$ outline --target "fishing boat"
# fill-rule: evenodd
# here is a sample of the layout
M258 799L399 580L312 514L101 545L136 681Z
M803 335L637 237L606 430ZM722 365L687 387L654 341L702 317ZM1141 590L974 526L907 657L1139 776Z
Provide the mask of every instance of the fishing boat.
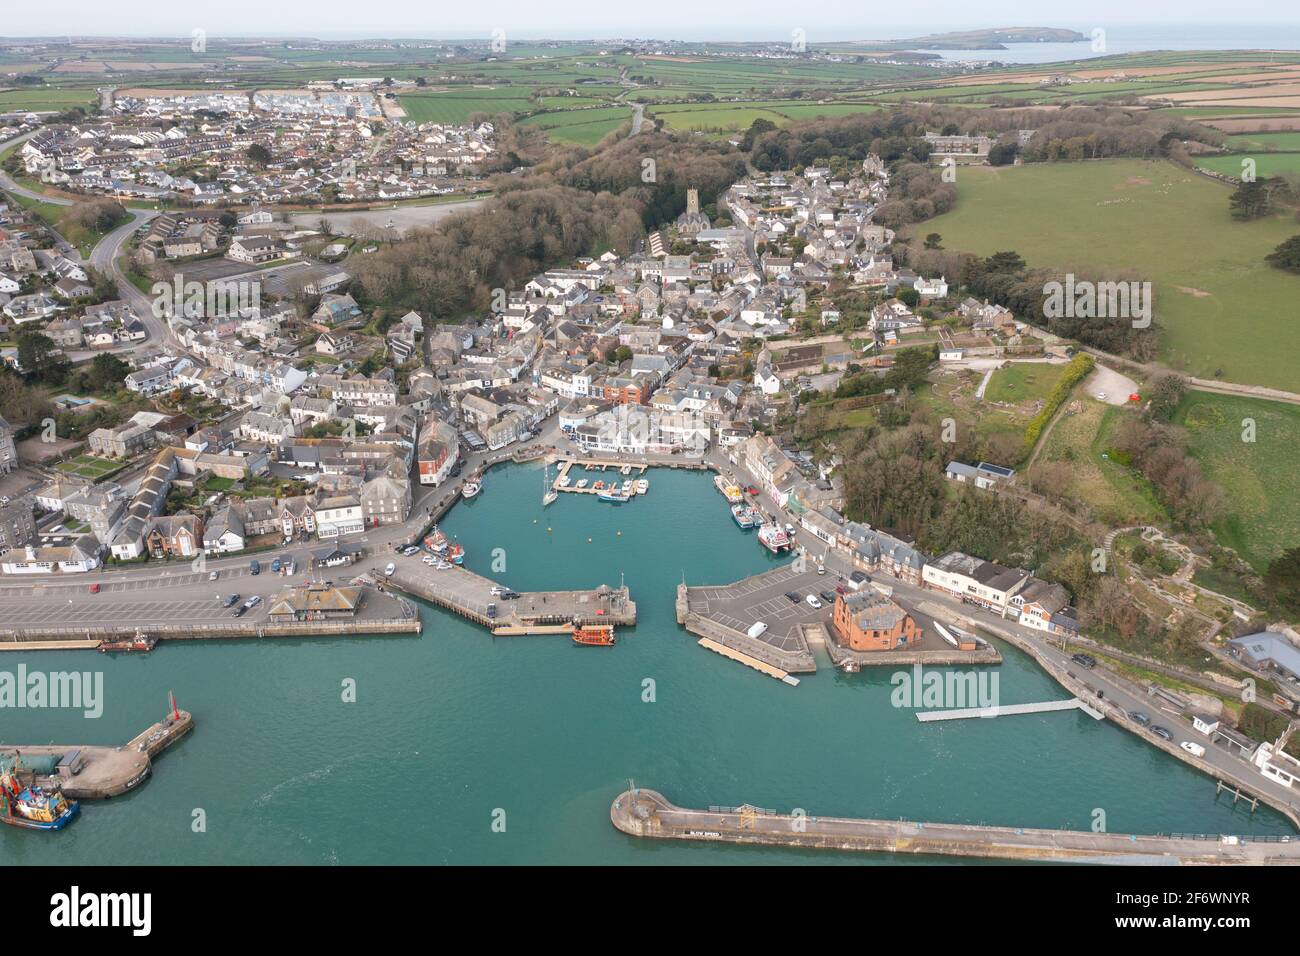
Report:
M425 547L431 552L435 554L445 554L449 545L449 541L445 533L434 526L430 534L425 537L424 542Z
M481 490L481 486L480 482L473 480L467 480L461 490L462 497L469 500L479 494Z
M861 665L856 659L850 658L846 658L840 665L841 670L846 673L859 673Z
M622 483L621 490L624 495L629 497L635 493L635 486L633 481L629 480L626 480Z
M147 652L153 650L159 640L155 637L147 636L137 629L136 633L131 638L105 641L101 641L97 648L100 653L119 652Z
M613 646L616 642L613 625L599 625L595 624L583 625L574 624L572 632L572 639L575 645L584 646Z
M751 508L743 504L737 504L732 506L730 510L737 524L743 529L749 530L757 526L760 521L758 514Z
M779 553L790 549L791 542L789 537L779 524L763 524L759 531L758 538L760 543L774 553Z
M592 486L595 490L599 491L605 488L605 482L602 480L596 480Z
M644 495L648 493L649 483L647 479L639 479L636 483L636 488L638 495Z
M12 764L0 774L0 822L23 829L58 830L68 825L79 813L79 803L67 799L57 786L39 787L33 783L25 785L19 782L20 757L15 753Z
M726 493L726 489L729 483L724 475L719 474L715 476L714 483L716 489L721 493L725 495Z
M588 479L579 479L576 484L577 489L585 489L588 483Z
M630 496L624 492L612 487L598 493L598 500L619 504L623 503L630 500Z
M446 555L446 559L457 565L462 565L464 560L465 550L460 544L451 544L448 549Z

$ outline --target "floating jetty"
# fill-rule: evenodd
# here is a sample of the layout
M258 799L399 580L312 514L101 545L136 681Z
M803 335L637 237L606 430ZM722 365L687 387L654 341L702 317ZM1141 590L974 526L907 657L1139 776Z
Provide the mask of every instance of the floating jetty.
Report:
M1103 720L1105 715L1078 697L1067 700L996 706L985 708L968 708L918 712L916 716L920 722L942 721L960 719L983 718L1073 710L1081 710L1096 720Z
M564 493L598 495L621 490L625 482L629 485L627 499L646 492L647 486L639 483L645 480L640 478L649 467L645 464L633 465L616 461L596 460L561 459L556 477L549 487L553 493ZM617 477L612 476L608 479L589 480L583 487L578 487L576 482L569 480L569 471L575 466L587 471L613 471ZM602 485L595 488L597 481Z
M811 816L804 813L782 814L752 806L698 810L677 807L655 790L637 788L621 793L611 804L610 821L620 831L633 837L723 843L756 844L830 850L985 858L1041 862L1047 861L1134 865L1254 865L1270 863L1300 864L1300 839L1192 834L1149 836L1055 830Z
M631 627L636 621L636 607L626 587L615 588L604 586L589 590L523 592L509 600L491 593L499 584L459 566L437 569L409 559L399 563L393 575L385 577L377 568L371 572L389 587L452 611L501 635L570 633L572 625L605 624Z
M133 790L150 776L153 759L194 729L191 713L178 710L173 702L166 716L120 747L85 745L20 745L0 744L0 758L18 753L24 762L41 756L55 765L54 773L34 776L36 786L56 786L70 799L107 799Z

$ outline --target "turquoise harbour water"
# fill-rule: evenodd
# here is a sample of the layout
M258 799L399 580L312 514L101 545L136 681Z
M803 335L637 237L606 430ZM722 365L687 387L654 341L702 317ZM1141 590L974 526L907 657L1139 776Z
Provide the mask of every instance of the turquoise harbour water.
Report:
M906 863L917 858L634 841L611 828L608 807L630 778L686 806L753 804L822 814L1088 829L1099 807L1113 832L1290 833L1291 825L1266 807L1253 814L1214 795L1214 782L1118 728L1073 712L920 725L911 711L891 708L888 670L845 675L824 668L794 689L697 647L673 619L674 585L728 582L771 566L773 559L733 522L708 473L650 471L650 495L618 507L572 494L543 510L539 466L511 466L491 472L478 499L457 505L442 526L468 548L468 567L491 575L492 549L505 548L506 572L495 576L517 589L614 586L624 572L641 619L613 648L577 648L564 637L497 638L440 610L426 608L424 636L163 645L151 655L111 657L76 651L3 656L0 669L104 670L105 716L91 721L70 710L0 710L0 740L22 742L121 744L163 715L168 689L195 715L196 731L156 761L154 777L135 793L107 802L87 802L77 823L58 834L0 831L0 855L7 864L790 863ZM1003 703L1058 699L1064 692L1026 656L1005 646L1000 682ZM341 702L343 679L356 679L357 703ZM195 807L206 812L207 833L191 832ZM646 678L655 681L655 703L641 701ZM504 809L505 832L492 832L493 813Z

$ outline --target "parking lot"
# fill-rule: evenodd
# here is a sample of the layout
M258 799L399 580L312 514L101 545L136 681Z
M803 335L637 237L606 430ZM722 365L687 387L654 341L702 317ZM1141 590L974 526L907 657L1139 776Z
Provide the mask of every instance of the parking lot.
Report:
M727 586L690 588L688 594L690 612L745 633L753 623L761 621L769 626L759 640L783 651L796 654L803 646L796 625L819 622L829 625L833 610L832 604L824 602L820 609L812 607L805 599L807 595L825 591L833 593L838 579L834 573L818 574L810 562L808 570L796 571L793 562ZM786 592L798 593L801 599L796 604L786 596Z

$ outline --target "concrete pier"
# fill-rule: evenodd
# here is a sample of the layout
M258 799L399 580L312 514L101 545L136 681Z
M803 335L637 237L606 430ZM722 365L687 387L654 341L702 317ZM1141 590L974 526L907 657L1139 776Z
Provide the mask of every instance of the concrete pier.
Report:
M656 791L639 788L621 793L611 805L610 820L619 831L635 837L837 850L986 858L1042 862L1048 861L1135 865L1247 865L1300 863L1300 840L1196 834L1150 836L1054 830L781 814L751 806L697 810L677 807Z
M621 626L635 625L636 607L627 588L602 587L592 590L522 592L519 597L507 600L491 593L497 583L458 566L440 570L410 558L398 562L394 574L386 578L379 569L372 571L377 580L386 581L387 586L447 609L496 632L500 630L503 634L556 633L553 628L559 625L600 623ZM495 605L495 616L489 616L489 605Z
M117 747L90 745L20 745L0 744L0 754L8 755L16 752L23 757L77 755L66 775L62 773L48 777L34 777L36 785L58 785L67 797L74 799L107 799L130 791L147 779L152 769L152 760L187 734L194 728L191 713L179 711L152 725L123 746Z

